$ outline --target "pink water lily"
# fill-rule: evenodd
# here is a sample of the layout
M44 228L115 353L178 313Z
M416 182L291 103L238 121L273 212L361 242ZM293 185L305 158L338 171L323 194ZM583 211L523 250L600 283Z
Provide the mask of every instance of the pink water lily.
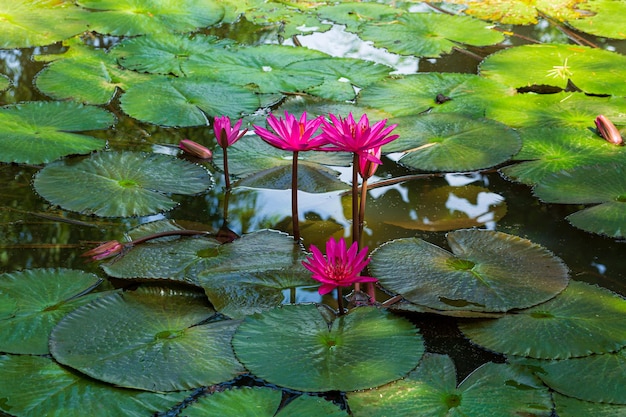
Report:
M285 111L285 119L278 118L272 114L269 115L267 122L274 132L259 126L254 126L254 132L265 141L273 146L284 150L297 152L317 149L328 143L321 135L313 136L318 129L322 121L320 117L315 118L311 120L307 120L307 115L304 111L299 120L293 115Z
M329 114L330 122L326 120L322 120L322 136L331 144L324 149L330 150L345 151L365 156L367 160L381 164L382 162L373 154L368 152L371 149L381 147L399 137L399 135L390 135L397 125L396 124L385 127L387 120L385 119L378 122L371 126L368 118L366 114L362 115L357 123L350 112L347 118L338 117L333 114Z
M214 119L214 123L213 127L216 140L220 147L224 149L232 145L242 137L246 133L248 129L240 130L242 123L241 119L236 122L234 126L232 126L230 118L227 116L216 116Z
M373 176L375 172L380 164L368 158L368 155L373 155L376 159L380 160L382 152L381 151L381 147L377 147L367 151L365 154L359 154L359 173L362 179L366 180Z
M311 245L310 250L313 254L301 263L312 273L312 278L322 283L318 291L320 295L326 294L338 287L348 287L355 283L368 282L377 282L376 278L365 276L361 276L360 274L370 261L367 257L367 246L359 251L356 241L348 249L345 241L342 237L338 242L331 237L326 244L326 256L324 256L316 246Z

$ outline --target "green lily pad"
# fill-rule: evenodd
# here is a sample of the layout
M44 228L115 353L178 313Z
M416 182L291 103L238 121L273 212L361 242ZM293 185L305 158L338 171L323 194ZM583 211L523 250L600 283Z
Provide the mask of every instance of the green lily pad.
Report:
M232 117L239 117L244 113L252 113L260 107L259 97L251 91L245 88L206 79L202 77L185 77L177 78L162 76L154 76L151 80L131 85L120 100L122 110L136 119L163 126L200 126L209 124L209 117L217 115L226 115Z
M392 20L371 22L367 21L360 26L357 32L362 39L372 41L375 46L385 48L389 51L403 55L413 55L421 57L435 57L452 52L453 48L458 48L463 45L482 46L492 45L502 42L505 38L502 33L489 28L489 23L467 16L438 13L405 13Z
M143 417L164 411L174 406L190 394L189 392L157 393L120 388L85 377L60 365L48 357L25 355L0 355L0 390L3 396L0 406L0 410L18 417L38 416L59 417L108 417L112 416Z
M514 90L491 80L472 74L442 73L419 73L400 78L386 79L371 85L361 92L357 101L359 105L376 108L397 117L409 115L415 115L429 111L438 112L461 113L477 117L484 117L486 109L490 107L498 98L514 94ZM452 100L438 100L438 96Z
M603 403L626 405L626 392L624 388L626 384L626 373L622 372L626 365L626 348L616 352L562 360L517 359L513 362L528 366L548 387L561 394L582 400Z
M493 54L481 62L479 70L482 76L515 88L537 86L552 86L564 89L571 83L586 93L621 96L626 95L626 89L623 85L624 71L626 64L626 57L617 53L601 49L568 44L536 44L534 45L525 45L507 49ZM532 65L520 65L519 62L532 62Z
M621 39L626 39L626 32L620 27L626 17L626 4L620 1L610 0L588 0L576 6L582 11L588 11L578 19L570 19L567 23L579 31L606 38Z
M533 193L544 202L567 204L599 204L571 214L565 218L574 226L588 232L617 237L626 237L626 163L613 163L603 165L585 166L559 172L543 178L533 189Z
M9 78L4 74L0 74L0 92L1 92L7 89L11 86L11 82Z
M485 0L478 1L458 0L452 0L451 3L462 4L466 6L464 13L474 16L480 19L499 22L503 24L525 25L537 23L538 16L549 16L559 21L575 18L578 14L572 4L580 2L568 0Z
M271 2L263 2L256 5L245 12L246 20L262 26L271 26L279 33L282 38L290 38L297 35L308 34L314 32L324 32L332 26L327 22L323 22L313 13L307 12L317 3L313 1L311 6L305 2L293 2L289 3Z
M459 323L460 329L472 342L493 351L512 355L525 356L541 359L565 359L615 351L626 345L626 300L607 290L581 282L570 282L569 286L560 294L545 303L509 314L496 320Z
M83 154L103 148L107 142L90 136L72 133L78 131L106 129L116 121L111 113L99 108L87 106L72 102L27 102L19 104L0 107L0 162L11 162L35 164L50 162L63 156L71 154Z
M551 415L552 403L549 391L542 385L540 380L521 368L505 364L486 363L474 371L457 386L455 367L449 356L427 353L416 370L412 371L405 379L371 390L347 394L350 408L355 417L369 417L387 415L397 417L408 417L481 416L505 416L522 415L547 417Z
M211 395L202 397L184 410L184 415L188 417L220 417L227 416L250 417L317 417L321 415L332 417L348 417L347 413L332 403L321 398L308 395L301 395L292 400L284 407L280 408L282 400L282 391L264 387L242 387L215 393Z
M34 187L39 194L53 204L58 205L67 210L107 217L123 217L148 215L171 209L178 204L169 197L170 193L191 195L204 191L211 186L211 176L205 168L167 155L132 152L100 152L80 161L64 160L48 165L35 176Z
M604 165L626 158L626 147L618 146L609 143L590 130L571 127L540 127L519 129L523 144L521 151L512 158L522 162L505 167L499 170L510 179L529 185L537 184L552 174L586 165Z
M543 247L516 236L494 231L475 229L451 231L446 236L452 253L418 238L406 238L394 240L379 247L372 253L369 269L371 274L379 279L380 284L387 289L401 295L411 302L439 310L461 310L502 312L517 308L525 308L547 301L567 287L568 271L562 261Z
M626 415L626 405L619 405L584 401L559 394L555 392L553 393L553 397L555 404L555 411L559 417L587 417L591 416L598 417L620 417Z
M322 5L316 9L317 14L324 19L329 20L342 25L346 25L346 29L352 32L357 32L360 25L367 22L373 22L388 21L407 12L404 10L387 4L377 3L353 2L343 2L327 5Z
M147 3L130 0L79 0L77 4L92 11L89 17L90 29L100 33L118 36L132 36L157 32L189 32L216 24L221 20L224 14L223 8L218 2L210 0L182 0L178 1L166 0L153 0Z
M500 123L489 119L481 119L455 114L446 114L442 113L419 116L411 116L392 120L399 126L393 131L401 137L384 147L386 152L402 152L397 161L402 165L419 170L452 172L480 170L494 166L506 161L519 151L522 145L519 135L515 131Z
M232 351L230 341L238 322L230 320L215 321L203 324L216 313L209 305L201 293L155 287L114 294L101 298L68 314L54 329L50 338L50 350L54 358L61 363L76 369L94 378L120 386L151 391L178 391L226 381L233 378L243 370Z
M21 48L49 45L71 37L88 29L87 12L71 2L61 2L50 0L3 1L0 5L0 29L2 36L0 43L0 48L4 49Z
M424 352L423 340L416 329L409 321L373 307L362 307L351 310L349 314L327 321L314 304L285 306L246 318L233 337L233 345L236 355L252 373L272 383L289 388L304 391L354 390L372 388L403 377L415 366Z
M32 354L49 354L48 339L51 330L67 313L97 297L99 294L85 295L102 282L97 276L80 271L65 269L34 269L4 274L0 275L0 351L9 353Z
M256 136L246 137L228 148L228 160L229 172L235 176L245 178L236 185L254 188L279 189L292 189L292 176L293 152L280 150L266 143ZM315 162L320 161L342 165L346 162L344 157L335 158L337 153L328 153L321 155L330 157L322 160L319 152L306 152L298 153L298 190L311 193L321 193L348 189L349 185L339 180L339 172ZM217 166L223 166L223 155L220 151L214 155L214 161Z

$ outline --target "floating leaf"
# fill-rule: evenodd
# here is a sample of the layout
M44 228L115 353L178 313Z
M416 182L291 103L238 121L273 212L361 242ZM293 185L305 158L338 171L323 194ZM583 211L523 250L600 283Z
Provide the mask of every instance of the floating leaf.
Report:
M504 162L519 151L521 147L521 141L517 133L501 123L487 119L481 119L455 114L442 114L405 117L392 120L399 126L393 131L401 137L384 147L385 152L402 152L398 160L402 165L419 170L456 172L478 170L488 168Z
M624 388L626 384L626 373L622 372L626 365L626 348L616 352L562 360L515 359L513 362L528 366L548 387L561 394L582 400L596 402L626 405L626 392Z
M454 363L448 356L427 353L416 370L412 371L405 379L375 389L360 392L348 393L348 402L354 417L377 416L411 417L474 416L505 416L522 415L547 417L551 415L552 403L549 392L536 377L529 373L522 372L521 368L504 364L486 363L473 372L457 386Z
M417 238L405 238L389 242L376 249L371 256L370 271L385 288L401 295L409 301L439 310L463 310L499 312L536 305L553 297L566 287L568 280L568 272L561 260L541 246L519 237L489 230L468 229L454 231L447 234L447 239L453 253Z
M498 83L473 74L439 73L419 73L401 78L387 79L371 85L360 93L357 104L383 110L396 117L410 115L415 115L429 111L436 112L462 113L478 117L484 117L485 109L489 108L496 99L514 94L514 90Z
M297 35L315 32L323 32L327 30L332 26L326 22L322 23L318 17L312 13L306 13L308 8L313 8L304 2L292 3L264 2L249 10L245 14L246 19L258 25L266 26L271 25L278 31L281 37L290 38ZM317 2L311 2L314 6Z
M50 332L57 322L69 312L93 299L97 295L84 295L103 281L96 276L81 271L65 269L37 269L1 274L0 279L0 351L9 353L32 354L49 354L48 339Z
M27 102L22 104L11 105L0 108L0 161L35 164L46 163L70 154L84 154L105 147L105 141L92 137L71 132L79 131L103 129L110 127L116 121L112 114L100 108L85 106L72 102Z
M211 0L153 0L148 3L138 2L131 0L79 0L77 4L92 11L89 17L90 23L90 29L100 33L118 36L131 36L157 32L190 32L200 28L211 26L219 22L225 12L219 3Z
M540 127L519 129L523 144L521 151L515 155L513 159L522 162L502 168L500 171L509 178L530 185L540 182L551 174L585 165L604 165L626 157L626 147L612 145L590 130L571 127Z
M626 16L626 4L620 1L610 0L588 0L577 5L577 8L582 11L587 11L578 19L570 19L567 23L579 31L606 38L621 39L626 39L626 33L621 26Z
M177 78L162 76L155 76L149 81L131 85L121 99L121 107L123 111L136 119L163 126L200 126L209 124L209 117L217 115L226 115L232 117L239 117L244 113L252 113L260 107L259 97L250 90L221 82L209 80L203 77L187 77Z
M591 416L598 417L620 417L626 415L626 405L619 405L593 402L580 400L559 394L560 393L553 393L553 397L555 404L555 411L559 417L587 417Z
M68 314L53 330L50 341L50 350L55 359L94 378L120 386L155 391L176 391L214 384L234 378L242 369L232 352L230 341L238 322L225 320L202 324L216 313L208 305L205 297L198 293L160 288L144 288L139 290L113 294L99 299Z
M482 76L515 88L538 86L554 86L565 90L570 82L586 93L622 96L626 94L626 87L623 87L624 69L626 65L626 57L617 53L601 49L568 44L536 44L518 46L500 51L491 55L481 62L479 70ZM520 62L532 62L532 65L520 65Z
M616 237L626 237L626 163L614 163L609 164L579 167L574 169L557 173L543 178L533 189L534 194L544 202L567 204L599 204L567 216L567 220L574 226L589 232Z
M68 210L105 217L118 217L141 216L171 209L178 204L168 196L169 193L184 194L188 195L202 192L211 186L211 177L205 168L162 154L149 154L133 152L101 152L79 161L64 160L46 166L35 177L34 186L38 193L52 203Z
M414 368L424 352L423 340L411 323L404 319L373 307L362 307L351 310L349 314L335 318L329 323L314 304L285 306L246 318L233 337L233 346L238 357L252 373L272 383L289 388L304 391L324 391L335 390L348 391L370 388L401 378Z
M501 42L505 39L502 33L489 28L488 23L466 16L437 13L407 13L401 15L393 20L366 22L359 26L357 33L365 40L372 41L374 45L402 55L413 55L423 57L435 57L452 52L453 48L459 48L462 44L474 46L482 46L493 45Z
M86 20L88 13L71 2L60 2L53 0L22 0L18 1L7 1L0 4L0 28L2 35L0 42L0 48L4 49L21 48L48 45L71 37L87 30L88 25Z
M477 1L467 0L449 0L450 3L466 5L465 13L484 20L495 21L505 24L525 25L537 23L538 16L547 16L559 20L565 20L577 17L578 15L573 5L581 0L481 0Z
M321 415L332 417L348 417L347 413L332 403L321 398L308 395L301 395L293 399L284 407L280 408L282 400L282 391L263 387L242 387L237 389L233 388L222 392L217 392L211 395L202 397L184 410L184 415L188 417L218 417L227 416L250 417L317 417Z
M188 396L190 392L156 393L125 389L102 383L67 369L47 357L24 355L0 355L0 390L3 396L0 406L0 410L19 417L36 416L63 417L108 417L112 416L141 417L161 412L174 406Z
M459 323L460 330L473 342L490 350L507 354L544 359L565 359L599 353L606 353L618 350L626 344L626 300L607 290L581 282L570 282L569 286L560 294L545 303L509 314L496 320Z
M0 74L0 92L1 92L7 89L11 86L11 82L8 77L4 74Z

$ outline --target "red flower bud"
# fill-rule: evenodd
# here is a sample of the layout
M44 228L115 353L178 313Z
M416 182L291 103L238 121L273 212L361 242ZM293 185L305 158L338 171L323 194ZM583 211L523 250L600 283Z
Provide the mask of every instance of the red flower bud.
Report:
M607 118L603 115L598 115L595 120L595 124L599 135L609 142L616 145L623 145L623 139L620 132L614 124Z
M81 255L83 257L90 257L92 261L102 260L116 255L122 252L123 246L121 243L115 240L113 240L104 243L86 252Z
M210 159L212 156L212 151L204 146L196 142L186 139L182 139L179 144L179 148L183 150L186 153L195 157L202 159Z

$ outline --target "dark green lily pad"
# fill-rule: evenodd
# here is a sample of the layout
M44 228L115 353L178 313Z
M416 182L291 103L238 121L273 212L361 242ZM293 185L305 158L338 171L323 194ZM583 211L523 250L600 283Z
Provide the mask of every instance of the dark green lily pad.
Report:
M3 17L0 21L0 32L2 36L0 43L0 48L5 49L22 48L49 45L71 37L88 29L88 12L71 2L61 2L50 0L30 1L8 1L0 4L0 13Z
M439 13L405 13L392 20L372 22L366 22L359 26L357 33L365 40L372 41L374 45L402 55L413 55L423 57L435 57L452 52L453 48L458 48L463 45L480 46L493 45L502 42L505 38L503 34L490 28L488 23L468 16L454 15Z
M233 337L233 345L236 355L252 373L272 383L289 388L304 391L326 391L335 390L348 391L372 388L403 377L415 366L424 352L423 340L416 329L409 321L374 307L362 307L351 310L349 314L338 317L329 322L314 304L285 306L246 318Z
M621 96L626 95L626 89L623 85L624 69L626 65L626 57L617 53L601 49L569 44L534 44L511 48L492 54L481 62L479 70L482 76L515 88L538 86L552 86L564 89L571 83L586 93ZM532 65L520 65L520 62L532 62Z
M542 179L533 189L534 194L544 202L567 204L598 204L572 214L566 217L573 226L589 232L616 237L626 237L626 163L614 163L609 164L580 167L550 175Z
M410 373L407 378L372 390L348 393L348 403L355 417L391 416L398 417L491 416L504 416L523 415L539 417L547 417L551 415L552 403L549 391L542 385L540 380L521 368L505 364L486 363L473 372L456 387L455 365L447 355L432 354L428 353L423 358L418 368Z
M468 229L449 232L446 237L453 253L417 238L398 239L382 245L372 253L369 269L371 274L379 279L380 284L389 290L399 294L411 302L439 310L460 310L502 312L517 308L526 308L548 300L560 292L568 285L568 271L562 261L540 245L513 235L486 230Z
M282 400L282 391L264 387L242 387L215 393L211 395L202 397L191 405L185 408L183 413L187 417L220 417L227 416L250 417L317 417L321 415L331 417L348 417L347 413L332 403L321 398L308 395L301 395L292 400L284 407L280 408Z
M452 172L480 170L494 166L506 161L519 151L522 145L519 135L515 131L500 123L489 119L471 117L455 114L442 114L404 117L392 120L399 125L393 132L401 137L385 146L385 152L401 152L398 162L403 165L418 170Z
M533 307L509 314L496 320L459 323L460 330L473 342L490 350L510 355L527 356L540 359L565 359L615 351L626 345L626 300L607 290L581 282L571 282L564 291L551 300Z
M202 293L154 287L113 294L99 299L68 314L53 330L50 340L50 350L54 358L61 363L76 369L94 378L120 386L151 391L178 391L226 381L233 378L243 370L232 351L230 341L238 322L229 320L205 322L215 315Z
M111 126L115 121L114 116L105 110L72 102L28 102L20 104L11 105L0 108L0 161L35 164L50 162L63 156L71 154L83 154L103 148L107 142L90 136L73 133L79 131L105 129Z
M210 116L223 115L238 117L245 113L252 113L260 107L259 97L250 90L222 82L209 80L204 77L185 77L177 78L162 76L155 76L149 81L131 85L122 97L120 102L122 110L132 117L147 122L163 126L197 126L208 125Z
M92 11L89 17L90 29L100 33L118 36L132 36L157 32L189 32L216 24L221 20L224 14L223 8L218 2L210 0L183 0L174 2L166 0L154 0L148 3L138 3L132 0L79 0L77 4Z
M34 269L4 274L0 275L0 351L9 353L32 354L49 354L48 339L51 330L67 313L88 302L101 294L87 294L102 282L97 276L76 270L62 269Z
M604 165L626 158L626 147L611 144L589 129L583 129L572 127L541 127L519 129L523 144L521 151L512 158L522 162L504 167L500 171L510 179L530 185L536 184L552 174L586 165Z
M568 19L568 24L580 31L601 37L619 39L626 39L626 33L621 26L626 16L626 4L620 1L610 0L588 0L583 3L577 4L577 9L584 11L580 19Z
M48 357L25 355L0 355L0 388L3 398L0 402L0 410L18 417L40 416L89 417L108 417L112 416L143 417L164 411L174 406L190 394L189 392L157 393L120 388L85 377L62 366Z
M190 195L204 191L212 186L210 173L204 168L167 155L132 152L101 152L79 161L64 160L48 165L35 176L34 187L38 193L52 203L68 210L105 217L123 217L148 215L172 209L177 203L169 197L169 193Z
M626 348L616 352L562 360L513 359L509 360L529 367L548 387L561 394L582 400L595 402L626 405L626 375L623 371L626 366Z
M591 416L598 417L621 417L626 415L626 405L619 405L593 402L580 400L556 393L553 393L553 397L555 404L555 411L559 417L587 417Z
M440 112L461 113L477 117L484 117L486 109L490 107L498 98L514 94L514 90L491 80L472 74L444 73L421 73L394 79L387 79L371 85L360 93L357 103L362 106L377 108L397 117L409 115L416 115L427 111ZM439 95L450 100L438 100Z

